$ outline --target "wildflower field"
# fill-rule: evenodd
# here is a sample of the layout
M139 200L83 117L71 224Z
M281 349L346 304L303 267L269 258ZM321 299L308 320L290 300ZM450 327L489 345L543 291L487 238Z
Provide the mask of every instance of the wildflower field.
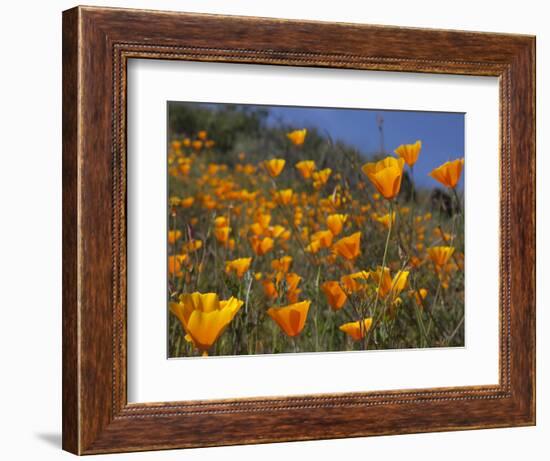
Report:
M221 104L218 110L191 104L169 103L167 238L168 295L168 357L338 351L464 346L464 241L463 192L458 185L464 165L463 153L448 152L449 160L433 166L427 179L430 186L416 184L414 166L423 151L423 139L407 139L378 152L365 153L313 126L307 128L265 121L268 108L261 112Z

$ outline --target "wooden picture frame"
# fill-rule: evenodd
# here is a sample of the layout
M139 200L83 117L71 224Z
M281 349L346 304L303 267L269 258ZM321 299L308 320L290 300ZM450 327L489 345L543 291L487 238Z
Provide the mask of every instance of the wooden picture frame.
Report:
M76 454L85 454L348 437L535 425L535 37L526 36L288 20L87 7L76 7L63 13L63 449ZM465 75L497 76L500 83L500 316L499 385L321 395L139 404L128 404L126 396L126 167L126 62L133 58L226 62Z

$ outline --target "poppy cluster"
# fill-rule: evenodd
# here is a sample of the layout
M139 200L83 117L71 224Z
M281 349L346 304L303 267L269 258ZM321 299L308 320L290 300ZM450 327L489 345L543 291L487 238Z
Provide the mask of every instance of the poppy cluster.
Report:
M308 147L309 132L305 128L287 132L281 142L289 147L279 152L266 152L260 161L244 152L220 151L205 129L190 135L174 136L168 148L169 195L167 244L168 304L170 313L169 344L170 356L255 354L264 353L446 346L463 342L460 326L464 312L464 259L463 214L446 214L433 206L429 190L415 189L415 194L404 198L403 187L413 184L412 170L421 153L422 141L398 146L394 152L369 161L346 153L331 163ZM450 199L461 201L457 188L465 161L461 158L436 166L429 175Z

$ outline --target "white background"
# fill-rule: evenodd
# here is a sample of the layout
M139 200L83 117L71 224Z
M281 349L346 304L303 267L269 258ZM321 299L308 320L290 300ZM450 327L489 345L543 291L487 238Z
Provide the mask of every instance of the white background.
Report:
M498 277L485 274L498 274L499 192L499 102L498 78L492 77L474 77L365 71L167 61L135 60L128 63L128 223L128 399L132 402L170 401L216 398L247 397L441 387L457 385L489 385L498 383ZM326 107L349 107L445 111L465 113L466 188L466 287L465 348L311 354L269 355L166 360L166 218L166 100L272 104ZM224 386L219 386L219 376L224 376ZM288 379L288 370L292 370L292 379Z
M61 11L74 5L71 1L28 2L5 2L0 19L0 30L3 55L0 91L1 134L0 139L0 194L2 206L2 225L0 229L0 307L3 311L0 326L0 346L2 361L0 387L3 403L0 411L1 457L7 459L69 459L71 455L60 452L61 399ZM548 265L542 263L550 254L541 237L550 232L550 222L543 210L550 197L550 181L541 181L549 166L541 154L550 150L549 135L541 129L550 125L548 89L543 83L550 79L550 35L544 3L536 0L483 2L466 0L447 8L439 1L404 0L366 3L349 0L336 2L298 1L259 2L255 0L121 1L109 0L110 6L119 6L295 18L537 34L538 174L538 342L538 423L536 427L294 443L118 455L109 459L163 460L169 459L209 460L332 459L351 457L359 453L371 459L454 460L476 459L487 454L493 459L506 460L526 459L543 460L548 458L550 430L550 377L548 369L550 317L544 312L548 306ZM102 4L89 0L87 4Z

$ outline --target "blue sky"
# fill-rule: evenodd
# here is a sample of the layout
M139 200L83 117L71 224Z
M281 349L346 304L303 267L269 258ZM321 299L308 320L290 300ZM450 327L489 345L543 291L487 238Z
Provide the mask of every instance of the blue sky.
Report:
M362 109L338 109L271 106L268 124L275 124L280 122L301 128L316 127L322 131L327 131L333 139L338 139L354 146L366 155L380 150L381 141L377 123L377 116L383 117L384 146L386 151L391 152L402 143L414 143L417 139L422 140L422 149L417 163L414 168L414 176L417 183L432 188L437 182L427 175L433 168L447 161L464 156L464 113L404 111L393 111Z
M385 150L390 153L401 144L413 143L417 140L422 140L422 149L417 163L414 168L414 179L417 184L431 188L439 184L427 175L432 169L449 160L464 157L465 129L465 115L461 113L417 111L395 111L368 109L325 108L282 106L248 106L269 109L268 125L276 125L280 123L299 129L316 127L320 132L328 132L333 140L340 140L355 147L366 156L379 151L381 143L377 122L377 116L383 117L384 144ZM464 175L462 175L458 188L463 188ZM204 107L221 106L217 104L200 104Z

